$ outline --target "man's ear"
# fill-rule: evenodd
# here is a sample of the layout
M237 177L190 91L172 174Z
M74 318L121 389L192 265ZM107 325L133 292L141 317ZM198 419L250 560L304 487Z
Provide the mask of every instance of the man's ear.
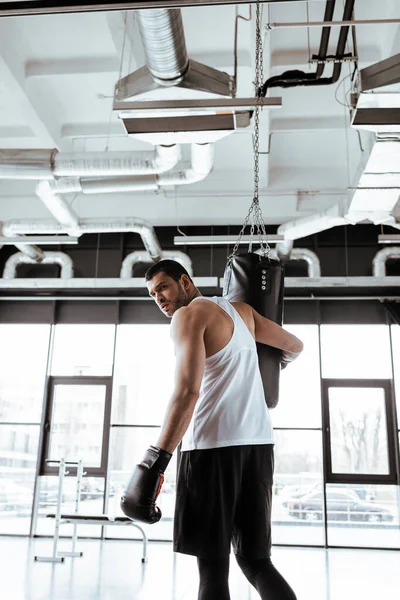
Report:
M190 280L187 275L182 275L181 277L181 281L183 286L185 290L185 291L189 291L188 290L190 286Z

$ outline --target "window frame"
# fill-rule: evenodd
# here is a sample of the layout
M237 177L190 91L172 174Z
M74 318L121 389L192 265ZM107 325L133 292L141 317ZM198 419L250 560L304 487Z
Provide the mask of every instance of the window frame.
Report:
M86 475L92 477L106 477L107 473L109 452L109 445L111 426L112 376L67 376L63 377L49 376L48 381L44 424L43 427L43 439L40 458L39 476L58 475L59 471L57 466L51 466L47 463L50 444L51 424L53 415L55 386L60 385L100 385L105 386L105 400L103 422L102 447L100 467L83 466ZM72 467L68 469L73 477L76 473L76 468Z
M322 410L324 457L326 480L326 484L352 484L356 483L375 484L399 485L400 478L397 459L399 448L397 437L397 429L394 408L394 398L392 392L391 379L321 379L322 397ZM332 471L332 449L330 431L329 396L329 389L333 387L376 388L384 388L386 420L388 460L389 474L370 474L336 473Z

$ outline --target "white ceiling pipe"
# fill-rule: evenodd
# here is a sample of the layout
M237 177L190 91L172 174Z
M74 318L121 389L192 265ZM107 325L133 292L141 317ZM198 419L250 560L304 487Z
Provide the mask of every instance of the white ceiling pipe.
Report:
M143 243L153 260L160 260L162 256L162 251L153 226L148 221L139 218L121 219L120 220L110 219L82 219L79 223L77 230L77 236L87 233L137 233L141 236ZM67 228L54 221L15 220L3 223L3 229L4 235L11 236L22 234L46 234L51 235L67 233Z
M210 143L205 144L191 144L191 166L185 169L170 171L167 173L157 176L157 182L160 187L167 186L184 185L198 182L206 178L208 174L212 171L214 163L214 146Z
M82 153L59 153L56 149L48 150L27 150L23 149L9 150L0 150L0 179L52 180L56 177L111 176L138 175L164 172L174 167L180 159L181 153L179 145L163 146L156 146L155 151L139 152L104 152Z
M386 277L386 261L393 259L400 260L400 247L391 247L389 248L385 248L379 251L375 256L373 260L372 267L374 277Z
M308 276L310 277L317 278L321 277L321 273L320 262L318 256L312 251L308 249L304 248L294 248L291 252L289 258L290 261L303 261L307 262L308 268Z
M293 247L293 241L341 225L349 224L350 220L346 218L347 208L344 203L339 203L322 212L318 213L293 221L287 222L277 228L277 235L284 235L285 241L277 243L276 248L278 255L282 258L288 258Z
M42 262L44 257L44 252L37 246L29 244L13 244L21 253L30 258L35 262L38 263Z
M57 194L56 189L56 182L46 181L40 181L36 187L36 194L56 220L60 223L66 232L71 235L79 236L79 220L78 216L72 208L67 203L64 199Z
M58 264L61 268L60 275L61 279L71 279L74 275L73 263L70 257L64 253L60 252L53 252L49 251L43 253L44 255L39 264ZM12 255L6 262L3 274L3 279L15 279L18 266L25 264L37 264L37 260L28 256L21 252L19 252Z
M135 251L125 257L121 267L120 277L124 279L128 279L132 277L133 270L136 265L142 263L155 263L147 252ZM191 277L193 276L193 268L191 259L187 254L177 251L163 251L161 260L166 259L174 260L180 263L184 267Z
M155 173L161 173L169 170L177 164L181 156L180 145L172 145L170 146L157 146L153 152L110 152L78 153L74 154L60 153L55 155L53 174L58 177L123 176L132 175L138 175Z
M191 144L191 162L182 164L182 168L158 175L146 175L137 177L127 176L123 177L91 178L65 178L52 182L41 182L36 189L51 188L52 194L59 193L81 192L85 194L117 193L141 191L158 191L160 187L184 185L201 181L210 173L213 167L214 155L214 146L210 144Z

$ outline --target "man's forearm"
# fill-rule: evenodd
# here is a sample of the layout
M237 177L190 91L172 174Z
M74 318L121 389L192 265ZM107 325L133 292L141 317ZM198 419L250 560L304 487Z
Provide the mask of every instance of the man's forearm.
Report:
M174 394L169 403L163 423L160 435L156 445L164 450L172 454L182 439L189 426L194 410L198 398L198 394L188 394L182 395Z

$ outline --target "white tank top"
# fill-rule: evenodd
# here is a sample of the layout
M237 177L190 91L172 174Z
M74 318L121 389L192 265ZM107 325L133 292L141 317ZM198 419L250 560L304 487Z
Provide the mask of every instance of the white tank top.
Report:
M219 297L205 298L200 296L192 301L200 299L213 302L219 306L232 318L234 326L232 337L226 346L215 354L207 358L199 396L191 422L182 442L182 451L244 445L273 444L273 432L268 408L266 404L258 361L256 344L249 330L239 314L225 298Z

